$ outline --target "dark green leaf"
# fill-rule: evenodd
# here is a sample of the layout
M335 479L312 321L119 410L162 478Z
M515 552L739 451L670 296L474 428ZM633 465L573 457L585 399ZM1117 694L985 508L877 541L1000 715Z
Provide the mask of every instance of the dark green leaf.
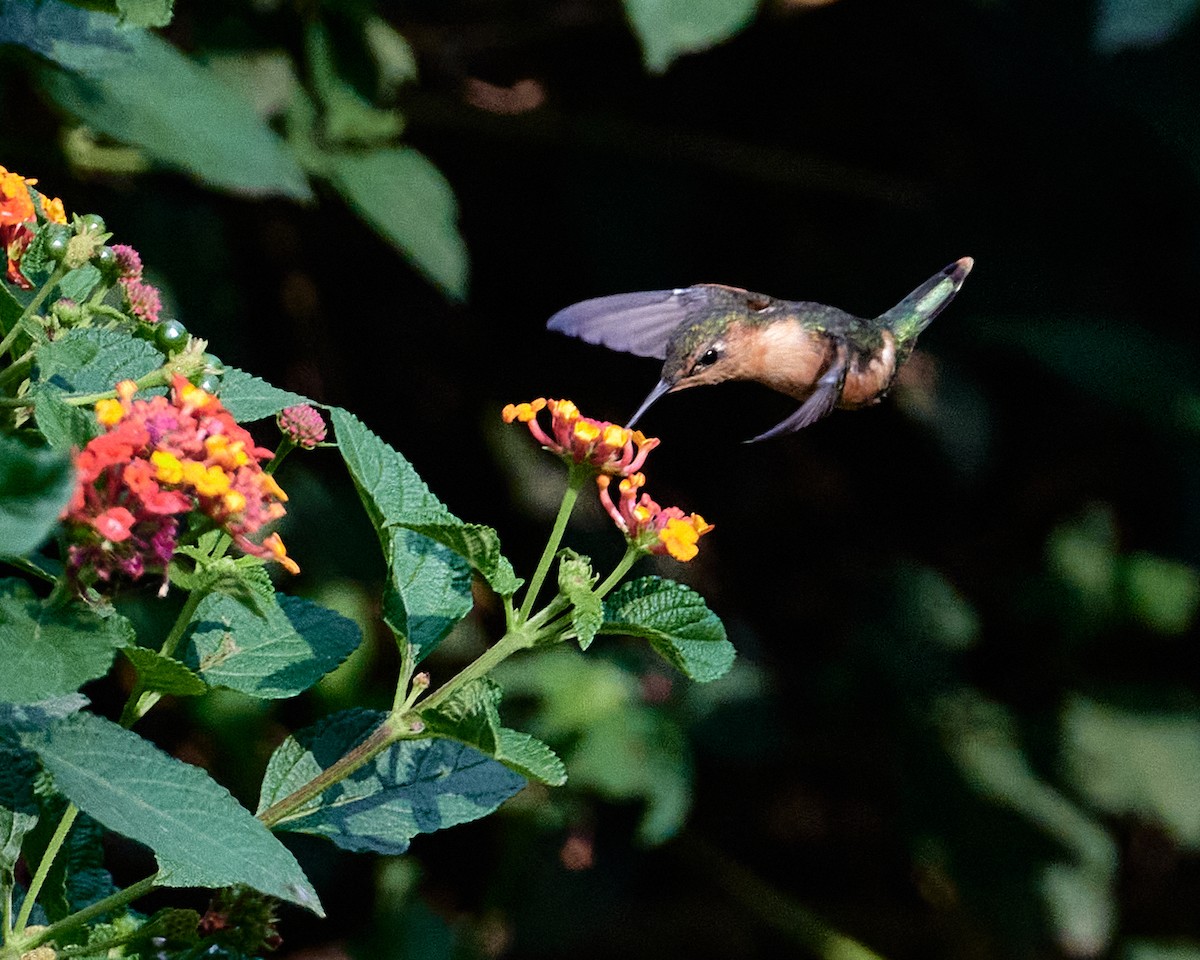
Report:
M26 834L37 824L37 815L14 811L0 804L0 888L6 887L12 883L13 870L20 856L22 843Z
M512 596L521 585L523 581L515 575L510 563L501 555L498 534L486 525L464 523L453 518L449 521L436 521L427 523L416 520L407 522L401 521L396 524L421 534L445 546L466 560L474 570L484 577L492 588L503 596Z
M94 130L120 142L137 146L162 164L188 172L207 184L254 195L281 195L305 200L310 196L306 178L284 144L254 112L249 100L151 32L119 25L112 16L78 9L58 0L43 0L36 4L5 4L0 10L0 42L17 43L46 58L62 69L45 69L40 79L51 98ZM136 3L139 18L146 18L149 0Z
M547 744L526 733L502 727L499 731L499 743L495 758L528 779L537 780L550 786L561 786L567 782L567 771L562 761Z
M465 300L468 284L468 257L465 244L457 228L457 204L451 187L437 168L423 155L412 148L400 147L360 152L328 153L329 175L333 184L357 213L395 247L422 273L453 299Z
M60 450L81 449L101 431L99 425L91 410L69 404L64 399L65 395L61 390L47 383L38 385L33 395L36 423L48 443L53 447Z
M378 533L390 573L384 596L384 619L403 641L416 647L418 659L428 654L472 607L470 568L467 562L445 546L405 527L418 520L430 528L460 525L420 479L410 462L366 428L356 417L337 407L331 411L339 447L367 513Z
M19 556L34 550L46 539L57 524L59 515L69 502L74 486L74 471L66 452L30 447L16 438L0 435L0 552Z
M495 755L498 745L500 724L497 706L501 698L501 689L487 678L481 678L463 686L437 708L419 713L430 735L444 736L470 745L489 755Z
M714 680L725 674L732 664L735 654L721 621L709 610L700 596L683 584L655 577L647 577L623 585L604 602L604 623L600 632L606 634L623 634L646 639L661 656L691 679L703 682Z
M590 560L571 551L564 551L560 559L558 574L559 591L571 602L572 628L576 635L580 648L586 650L592 643L603 622L603 608L601 600L594 591L596 577L592 572Z
M90 328L77 328L69 331L63 336L42 346L37 353L38 379L68 393L90 394L111 391L119 381L130 379L138 379L163 365L165 358L152 344L121 331Z
M624 0L626 13L641 43L646 67L653 72L663 72L678 56L705 50L731 37L748 25L756 12L759 0Z
M328 34L320 23L312 23L306 34L306 51L315 91L324 109L324 140L331 144L376 146L391 140L400 134L404 125L401 116L395 111L375 108L360 96L350 84L341 79L338 75Z
M524 786L524 779L494 760L465 745L451 740L398 741L360 770L328 790L276 826L280 829L327 836L342 848L395 854L404 852L415 835L443 829L487 815ZM355 746L383 722L385 713L355 710L335 714L286 740L271 759L264 777L260 811L292 792Z
M275 590L264 562L259 558L251 556L211 558L211 545L204 544L203 537L201 543L194 547L181 547L175 553L194 558L195 566L188 570L187 564L174 560L169 568L171 582L186 591L219 592L237 600L259 615L264 615L264 608L275 603Z
M148 648L131 646L123 649L123 653L131 662L137 671L139 685L143 690L179 696L195 696L203 694L207 689L205 682L182 663Z
M290 697L302 692L340 664L361 643L361 631L353 621L310 601L277 593L275 603L263 603L259 613L226 594L215 593L203 598L190 624L185 661L211 685L227 687L263 699Z
M89 263L73 270L66 274L58 284L59 296L81 303L93 291L100 280L100 274L98 269Z
M109 829L150 846L160 865L160 883L171 886L221 887L240 883L322 914L317 896L292 855L222 787L211 780L204 771L170 757L134 733L92 714L78 714L22 738L53 776L57 790Z
M30 705L16 705L0 702L0 807L37 817L39 810L38 800L33 791L34 782L40 770L36 756L26 749L21 742L22 734L43 729L55 720L80 710L87 705L87 698L75 693Z
M38 600L30 587L21 580L10 579L0 581L0 693L0 699L9 703L30 704L77 690L82 684L105 674L110 667L115 650L133 642L133 631L128 621L115 613L104 619L82 604L46 606Z
M302 396L276 387L237 368L227 367L222 378L220 396L221 403L238 422L250 422L274 416L286 407L312 402Z

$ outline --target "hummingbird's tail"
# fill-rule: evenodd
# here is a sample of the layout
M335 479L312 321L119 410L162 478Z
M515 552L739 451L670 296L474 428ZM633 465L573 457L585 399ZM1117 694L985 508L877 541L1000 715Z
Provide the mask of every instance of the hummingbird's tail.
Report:
M899 346L908 346L950 302L958 292L974 263L971 257L963 257L948 266L919 286L898 304L880 316L876 322L892 331Z

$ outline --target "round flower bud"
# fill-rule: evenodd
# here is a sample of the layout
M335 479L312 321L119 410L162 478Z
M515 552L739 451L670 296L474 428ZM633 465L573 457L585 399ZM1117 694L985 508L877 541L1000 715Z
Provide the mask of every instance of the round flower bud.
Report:
M283 409L277 417L277 423L283 436L297 447L304 449L313 449L324 440L327 434L327 427L320 413L312 405L302 404Z

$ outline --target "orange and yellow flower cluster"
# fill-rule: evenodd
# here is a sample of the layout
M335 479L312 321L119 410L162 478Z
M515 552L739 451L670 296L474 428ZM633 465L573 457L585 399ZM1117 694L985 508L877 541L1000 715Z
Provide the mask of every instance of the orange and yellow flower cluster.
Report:
M248 537L285 513L286 494L260 464L273 453L255 446L249 433L236 423L217 398L177 376L170 396L134 401L137 385L131 380L117 385L117 398L98 401L94 412L105 432L94 439L76 456L77 488L63 516L72 542L67 565L78 580L109 580L118 573L135 579L150 571L164 573L177 545L181 519L198 513L226 532L243 552L278 561L292 573L300 572L276 533L257 544Z
M62 201L57 198L50 198L33 189L37 179L28 179L0 165L0 246L7 260L6 276L9 281L27 289L33 285L20 273L20 262L34 235L33 230L38 221L38 210L34 200L36 196L44 220L61 224L66 224L66 216Z
M526 422L532 436L545 448L576 465L586 464L595 470L601 503L628 540L649 553L668 554L678 560L689 561L698 554L698 540L714 528L697 514L686 514L678 507L663 508L644 493L637 495L646 480L641 470L650 451L659 444L659 440L615 424L583 417L572 401L540 398L529 403L509 404L501 411L505 423ZM537 416L544 408L551 413L551 428L548 435L538 422ZM619 503L613 502L609 488L614 477L619 477Z

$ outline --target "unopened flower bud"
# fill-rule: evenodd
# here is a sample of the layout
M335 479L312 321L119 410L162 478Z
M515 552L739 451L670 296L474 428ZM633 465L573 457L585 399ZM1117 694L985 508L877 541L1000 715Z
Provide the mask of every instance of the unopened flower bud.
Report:
M431 679L429 672L422 671L416 674L412 679L412 687L415 689L425 689L430 685Z
M320 413L312 405L302 404L286 408L277 415L277 423L282 435L297 447L304 449L313 449L324 440L327 434L327 427Z

